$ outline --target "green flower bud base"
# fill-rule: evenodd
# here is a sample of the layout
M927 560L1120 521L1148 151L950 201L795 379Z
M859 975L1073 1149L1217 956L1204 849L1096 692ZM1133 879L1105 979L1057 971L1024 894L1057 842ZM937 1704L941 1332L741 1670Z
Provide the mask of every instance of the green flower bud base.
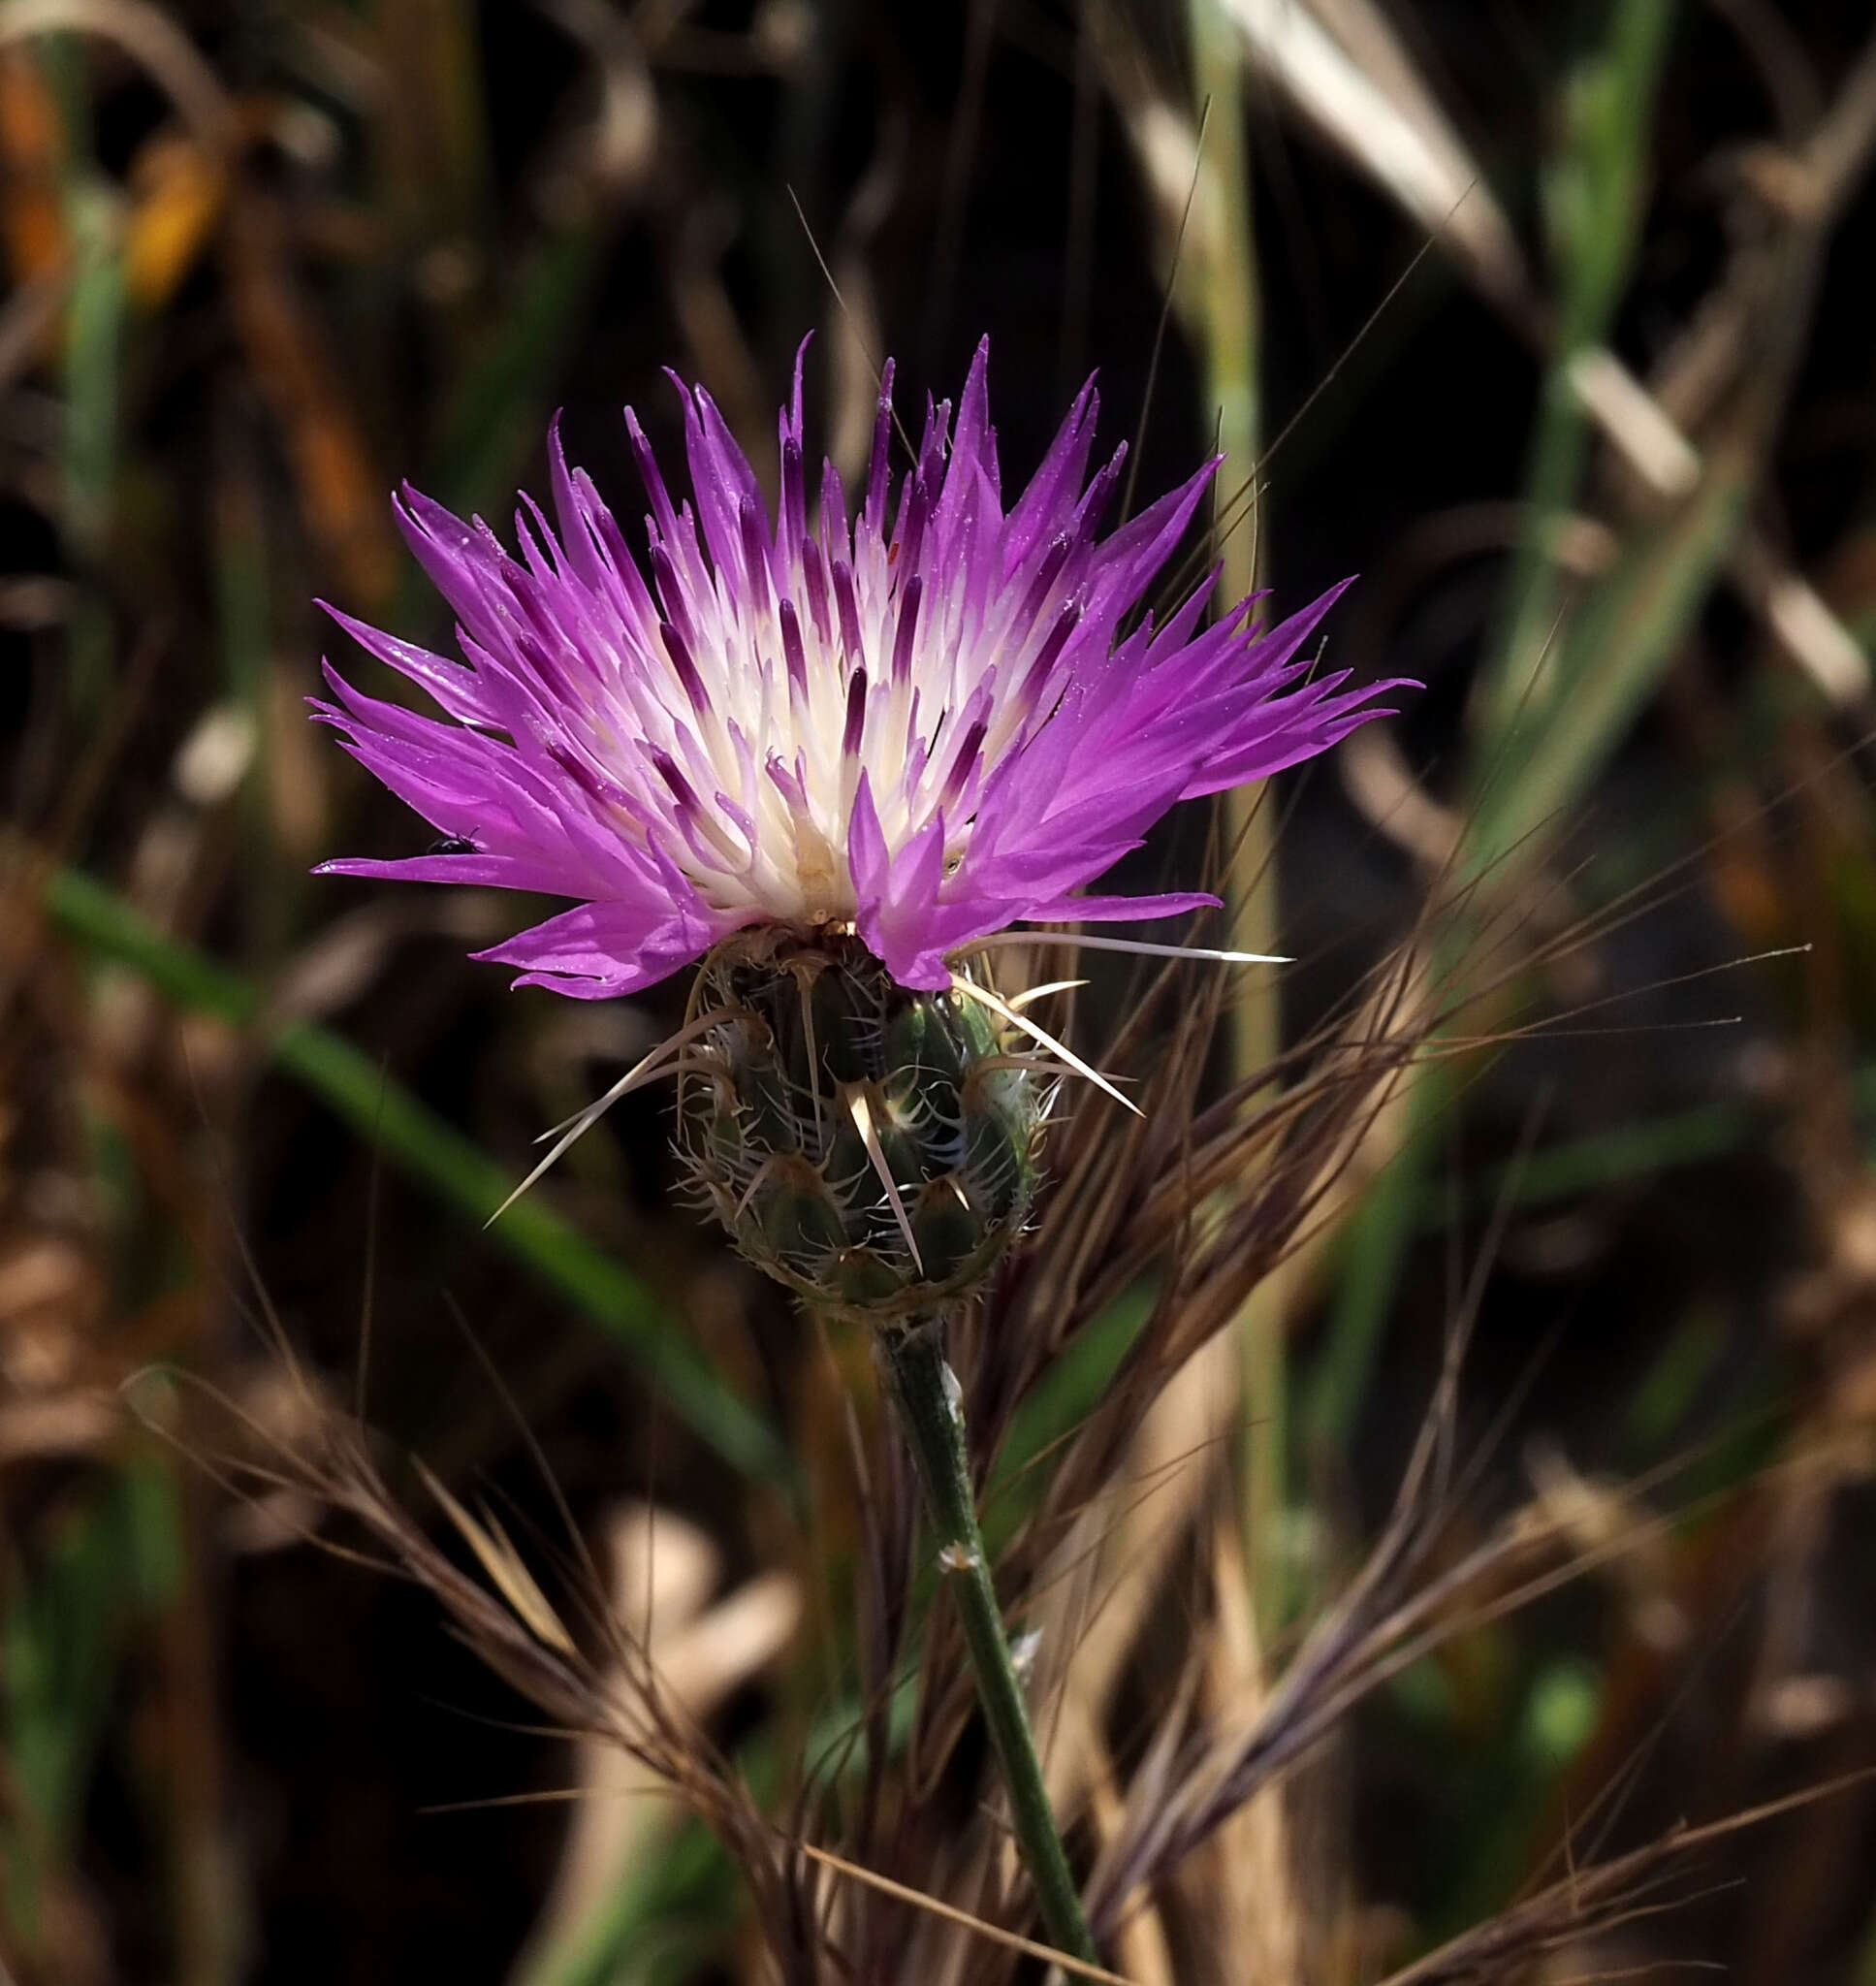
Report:
M993 1015L964 992L923 993L899 986L854 937L836 932L804 936L768 926L725 941L702 964L691 1005L695 1020L720 1013L691 1053L680 1096L679 1145L690 1171L739 1248L760 1267L822 1309L877 1324L944 1310L978 1286L1026 1222L1034 1188L1043 1094L1031 1069L1008 1053Z

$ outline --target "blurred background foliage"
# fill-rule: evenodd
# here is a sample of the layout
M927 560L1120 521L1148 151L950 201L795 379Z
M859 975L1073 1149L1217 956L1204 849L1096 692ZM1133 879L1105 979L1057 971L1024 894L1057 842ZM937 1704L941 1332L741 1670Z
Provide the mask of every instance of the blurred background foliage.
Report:
M449 632L391 527L397 479L497 522L543 474L549 417L628 520L638 503L618 409L630 400L665 451L680 433L663 365L707 382L765 475L791 355L810 331L811 423L849 472L866 441L875 359L898 355L903 403L952 390L985 333L1006 478L1027 473L1088 368L1150 494L1217 444L1226 577L1292 604L1359 570L1328 641L1337 665L1425 679L1425 693L1256 812L1181 821L1136 866L1191 873L1224 827L1243 939L1273 936L1299 963L1238 999L1220 1063L1255 1068L1407 935L1424 971L1453 970L1492 910L1585 940L1521 977L1553 1023L1441 1061L1385 1113L1315 1238L1243 1320L1238 1509L1262 1633L1281 1642L1383 1519L1475 1262L1485 1268L1460 1425L1479 1521L1527 1502L1597 1546L1658 1506L1650 1542L1532 1608L1459 1635L1376 1694L1291 1802L1326 1937L1311 1977L1368 1980L1512 1898L1567 1844L1639 1841L1876 1763L1876 835L1868 745L1876 620L1876 42L1860 0L975 0L913 9L876 0L355 0L355 4L0 3L0 684L8 821L0 847L0 1956L20 1982L583 1982L753 1976L747 1906L704 1833L618 1789L571 1810L557 1792L609 1767L530 1727L414 1590L308 1545L326 1519L296 1487L234 1496L200 1463L202 1401L232 1405L262 1455L327 1401L363 1413L413 1507L435 1512L402 1456L526 1539L558 1534L529 1440L675 1682L760 1788L779 1788L837 1714L853 1537L843 1401L872 1387L863 1347L820 1344L672 1201L660 1098L637 1095L490 1233L531 1141L670 1029L681 989L599 1009L522 993L461 955L517 924L512 904L308 878L326 853L415 851L427 835L304 721L334 603L431 644ZM1654 1976L1704 1959L1742 1982L1876 1981L1876 1790L1859 1784L1710 1851L1678 1905L1556 1958L1552 1976ZM1004 1496L1090 1405L1139 1322L1137 1297L1071 1342L1004 1446Z

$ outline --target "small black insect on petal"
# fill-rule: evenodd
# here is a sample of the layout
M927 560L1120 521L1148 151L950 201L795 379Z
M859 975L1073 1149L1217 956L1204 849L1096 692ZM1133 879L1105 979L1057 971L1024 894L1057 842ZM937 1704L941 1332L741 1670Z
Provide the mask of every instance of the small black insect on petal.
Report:
M439 838L430 845L427 851L429 856L472 854L479 851L477 845L472 839L458 835L450 835Z

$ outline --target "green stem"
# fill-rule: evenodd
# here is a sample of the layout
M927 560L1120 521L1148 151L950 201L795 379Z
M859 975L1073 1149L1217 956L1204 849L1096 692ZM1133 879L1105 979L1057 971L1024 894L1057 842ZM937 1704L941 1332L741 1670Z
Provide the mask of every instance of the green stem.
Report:
M927 1318L879 1335L880 1355L923 1487L929 1524L938 1539L940 1569L956 1598L983 1710L1008 1793L1012 1829L1035 1887L1043 1922L1055 1946L1064 1953L1096 1964L1097 1953L1050 1806L1037 1751L979 1531L957 1382L944 1361L940 1323Z

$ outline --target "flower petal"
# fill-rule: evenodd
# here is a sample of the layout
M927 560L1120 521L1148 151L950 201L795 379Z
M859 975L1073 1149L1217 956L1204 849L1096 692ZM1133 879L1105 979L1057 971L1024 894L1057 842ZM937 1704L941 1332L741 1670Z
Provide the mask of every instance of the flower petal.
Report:
M602 998L653 982L740 926L847 924L905 985L945 986L948 952L1015 922L1162 917L1214 902L1196 891L1141 898L1075 896L1140 842L1169 807L1309 758L1377 714L1391 684L1351 685L1345 673L1316 674L1311 643L1339 588L1268 630L1253 624L1254 600L1204 626L1217 571L1158 621L1134 611L1197 515L1217 467L1211 463L1102 539L1126 450L1089 475L1098 404L1092 381L1076 396L1043 461L1005 514L989 397L987 345L979 343L956 405L929 400L914 464L895 475L890 366L884 370L857 517L832 465L823 467L819 522L809 529L801 353L778 426L780 499L773 517L744 451L708 392L679 386L691 497L676 500L633 414L625 422L649 499L647 556L637 557L588 477L565 462L556 421L549 436L551 513L524 497L511 555L490 529L405 487L394 506L414 554L457 616L460 662L333 614L366 652L427 691L441 717L364 695L328 668L331 698L314 707L366 769L466 852L342 859L324 873L528 889L577 899L576 906L483 955L524 968L522 981Z
M583 904L528 928L500 945L472 954L474 958L525 967L514 985L540 985L572 997L591 999L616 997L653 984L696 959L704 950L688 918L661 916L647 907L613 903ZM724 937L736 924L723 920L713 933Z

